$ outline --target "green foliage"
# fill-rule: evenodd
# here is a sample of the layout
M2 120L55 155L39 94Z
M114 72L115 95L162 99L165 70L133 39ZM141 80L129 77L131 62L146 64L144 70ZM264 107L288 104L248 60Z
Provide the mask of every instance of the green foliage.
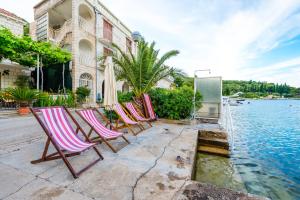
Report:
M76 94L77 100L79 103L83 103L90 94L91 90L89 88L85 87L78 87L76 90Z
M36 66L37 60L37 53L43 61L43 65L46 66L51 65L49 64L65 63L71 60L71 54L68 52L47 42L40 42L34 41L28 36L19 37L14 35L11 31L5 28L0 27L0 60L5 58L18 63L24 66L32 67Z
M257 98L261 97L257 94L252 92L248 92L244 94L243 97L248 98Z
M110 121L110 117L112 120L117 120L118 119L118 115L116 114L114 110L112 110L104 109L104 114Z
M29 36L30 30L30 24L28 23L24 25L23 29L24 31L23 32L24 36Z
M12 92L13 88L6 88L2 90L0 90L0 100L13 100Z
M119 103L128 102L133 100L134 94L133 92L129 92L123 93L118 91L118 101Z
M17 76L17 78L15 82L15 85L20 88L26 88L26 87L28 88L30 84L30 77L26 75L21 75Z
M138 48L136 57L131 53L129 54L123 51L115 44L112 46L116 49L116 53L113 54L113 62L116 64L115 69L116 75L119 80L125 80L130 85L135 96L140 97L143 93L147 93L158 81L169 76L173 74L174 69L165 65L165 61L166 61L170 58L179 54L178 50L173 50L168 52L164 54L159 58L159 50L155 50L155 43L153 42L150 44L142 40L138 44Z
M27 106L37 98L38 94L35 90L32 90L28 88L14 88L9 91L14 100L20 104L22 106Z
M171 90L157 88L150 91L149 94L151 97L154 109L157 115L162 118L175 119L184 119L189 117L192 111L193 107L193 102L194 92L192 88L190 87L184 86L179 88ZM200 93L196 93L196 104L197 108L201 108L201 97Z
M247 98L255 98L267 96L268 94L272 94L274 95L276 93L280 94L277 96L297 96L297 88L292 87L287 85L288 84L277 84L264 82L248 81L227 80L223 80L223 95L229 96L234 94L238 92L243 92L245 97L248 96Z
M34 106L39 107L59 106L74 107L76 106L75 97L73 93L69 93L66 95L59 95L55 98L54 99L54 95L50 95L50 94L46 92L42 92L38 94L38 96L37 100L34 104Z
M123 93L119 91L118 92L118 102L121 103L128 102L133 100L134 93L132 92L127 92ZM114 120L118 119L118 115L114 112L116 111L112 111L105 109L104 108L104 113L107 118L110 119L110 113L111 115L113 120Z

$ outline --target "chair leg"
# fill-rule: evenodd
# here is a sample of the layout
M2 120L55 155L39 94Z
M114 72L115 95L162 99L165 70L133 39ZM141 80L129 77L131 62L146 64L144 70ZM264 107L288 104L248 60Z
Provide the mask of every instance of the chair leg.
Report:
M88 133L87 137L90 138L90 137L92 133L93 129L92 127Z
M42 157L39 159L31 161L32 164L41 163L39 162L48 161L46 160L47 158L47 154L50 143L50 138L48 137L45 145L44 150L42 154Z
M103 160L104 158L97 148L94 146L93 148L99 157Z
M138 121L138 125L141 130L141 131L145 130L145 128L140 121L139 123Z
M127 125L126 126L133 134L135 136L138 134L136 133L135 133L131 127L132 126Z
M103 138L104 143L115 153L117 153L117 151L109 142L104 139Z
M50 139L48 136L46 143L42 156L42 158L45 158L47 154L50 143Z
M124 136L122 134L122 138L129 144L130 144L129 140Z

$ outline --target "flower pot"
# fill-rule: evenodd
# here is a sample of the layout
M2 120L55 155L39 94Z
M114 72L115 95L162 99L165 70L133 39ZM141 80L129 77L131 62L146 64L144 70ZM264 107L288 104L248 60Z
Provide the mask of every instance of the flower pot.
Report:
M19 115L28 115L30 111L29 107L20 107L18 110Z

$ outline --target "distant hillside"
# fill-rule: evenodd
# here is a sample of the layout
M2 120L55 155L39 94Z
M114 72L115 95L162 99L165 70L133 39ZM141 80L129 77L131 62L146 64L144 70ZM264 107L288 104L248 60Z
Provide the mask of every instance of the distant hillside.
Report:
M229 96L234 94L238 92L242 92L244 93L244 97L249 98L253 98L264 97L270 95L278 96L291 97L300 97L300 88L298 88L292 87L286 84L279 84L263 82L251 81L253 80L247 81L227 80L223 80L223 95Z

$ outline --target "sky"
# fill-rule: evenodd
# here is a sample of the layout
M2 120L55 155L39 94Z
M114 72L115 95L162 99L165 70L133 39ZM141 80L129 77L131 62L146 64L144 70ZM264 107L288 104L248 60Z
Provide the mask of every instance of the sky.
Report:
M156 41L156 47L163 53L175 49L180 51L179 55L169 60L168 65L181 69L192 76L195 70L211 69L212 75L220 75L225 79L266 81L280 83L286 83L290 85L300 87L300 0L294 0L216 0L118 0L101 0L117 17L133 31L139 31L148 42ZM0 7L9 10L29 21L33 21L33 6L40 0L0 0ZM198 76L206 75L205 72L198 72Z

